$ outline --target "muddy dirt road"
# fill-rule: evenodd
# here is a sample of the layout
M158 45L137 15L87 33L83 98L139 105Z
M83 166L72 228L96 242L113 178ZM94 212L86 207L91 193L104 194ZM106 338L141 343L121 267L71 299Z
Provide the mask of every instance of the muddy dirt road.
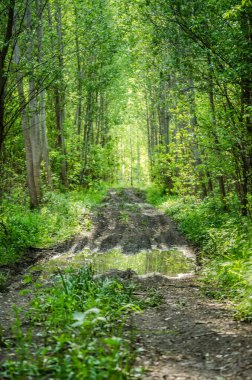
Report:
M136 362L136 366L143 366L148 369L142 378L147 380L162 379L222 380L226 379L239 380L247 380L252 379L252 325L240 322L234 320L231 304L214 302L203 296L197 283L197 276L190 273L180 273L182 267L178 265L177 276L169 276L155 273L151 273L153 266L147 265L145 259L144 264L147 268L144 275L138 275L132 271L121 272L122 278L125 273L140 285L142 294L155 287L163 297L163 301L159 306L145 310L142 314L136 314L133 318L131 327L135 332L137 346L140 350ZM184 256L193 259L193 251L188 245L185 239L178 231L174 223L160 211L145 203L143 194L137 190L129 189L110 190L103 203L91 213L91 229L82 233L71 240L39 255L40 265L48 265L47 253L51 261L60 260L66 265L71 265L78 256L78 265L81 265L81 254L84 250L106 258L106 253L114 249L120 249L123 257L135 256L141 251L147 251L149 255L154 255L159 251L168 252L176 247ZM23 284L18 277L9 289L9 292L0 294L0 301L2 306L0 314L0 323L7 328L11 307L15 302L20 306L25 305L29 300L23 296L19 296L18 291ZM155 271L164 266L163 255L159 265ZM182 260L179 255L177 261Z
M163 280L157 278L156 285L164 296L164 303L156 308L145 311L143 315L134 316L134 324L137 331L139 345L144 347L144 351L138 360L150 369L143 378L147 380L158 379L193 379L197 380L252 379L252 328L250 324L236 322L232 317L232 311L228 304L214 302L202 296L193 278L185 280Z
M88 246L91 250L106 251L118 247L122 248L123 253L130 254L139 252L140 250L161 249L165 250L178 245L185 246L186 242L182 235L178 233L175 224L170 221L164 214L144 202L144 194L140 191L128 189L124 189L120 191L111 190L101 206L94 212L93 222L94 228L88 240Z

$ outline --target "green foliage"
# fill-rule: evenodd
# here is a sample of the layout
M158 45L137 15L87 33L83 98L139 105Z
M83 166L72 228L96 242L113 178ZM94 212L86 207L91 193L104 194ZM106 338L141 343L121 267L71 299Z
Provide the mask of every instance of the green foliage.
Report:
M163 188L165 192L166 191L171 193L175 190L174 187L174 173L176 165L172 165L171 163L171 159L170 155L164 152L162 152L162 147L158 147L160 151L157 151L153 156L153 164L151 170L151 176L152 180L157 186Z
M83 228L90 228L90 222L88 215L91 207L100 202L105 194L106 186L96 188L94 187L86 191L75 191L67 193L51 192L45 193L42 204L38 210L31 210L26 206L18 203L16 199L7 198L3 201L1 210L2 218L2 223L0 226L0 264L7 264L20 260L26 248L31 247L47 247L67 239L77 233L81 227L81 223L85 223ZM85 214L84 222L82 219Z
M146 188L146 198L148 202L156 206L157 206L164 202L164 201L167 197L165 193L165 189L156 185L154 185Z
M194 242L201 247L202 251L208 257L214 257L218 256L227 257L234 257L242 259L247 258L252 254L252 225L250 219L245 217L241 218L238 212L224 212L222 204L219 199L211 198L202 201L196 198L191 198L168 201L165 205L168 214L178 221L183 232Z
M0 271L0 293L3 289L4 290L6 282L8 278L8 274Z
M91 148L88 156L88 162L85 168L84 175L84 179L83 183L86 187L95 186L99 185L102 180L107 181L111 183L115 180L115 175L118 169L118 165L115 159L113 151L114 147L112 143L110 143L103 147L99 145L96 145Z
M18 316L13 327L15 339L13 348L17 359L7 359L2 365L0 375L6 379L29 378L37 377L41 379L51 378L56 379L86 379L91 380L104 379L126 379L133 378L132 366L135 353L131 351L131 337L126 338L123 326L130 312L141 310L132 295L133 287L117 280L94 280L91 268L84 268L76 272L70 269L66 273L58 272L55 285L51 288L40 291L32 302L29 314L32 326L28 334L23 331Z
M197 245L201 250L198 254L198 258L202 266L201 274L202 288L206 294L212 297L221 298L230 298L234 300L237 305L237 317L245 319L252 319L252 275L252 224L251 219L244 217L242 219L234 204L231 212L224 212L222 204L218 198L210 198L203 201L193 197L180 198L172 197L166 197L166 201L157 193L154 203L160 205L165 209L167 214L177 221L181 229L191 241Z
M33 246L35 246L38 241L39 237L39 229L40 221L39 216L37 212L32 212L20 205L15 205L9 202L3 204L3 210L2 219L5 226L5 230L1 229L0 234L0 260L1 264L6 264L10 262L16 261L21 255L24 249Z
M143 299L140 303L140 304L142 308L151 307L156 307L163 303L164 302L164 298L163 296L158 289L154 288L150 288L147 293L147 297Z
M130 1L127 10L133 19L135 28L134 33L139 36L140 44L136 44L135 65L141 73L141 79L138 73L138 80L143 82L145 98L148 150L152 180L171 194L221 197L223 204L226 197L235 194L239 199L238 206L243 215L248 214L249 210L248 200L251 192L251 125L251 96L240 97L241 93L249 93L250 73L250 64L249 60L250 50L249 31L251 7L247 2L235 1L231 3L227 1L195 0L180 1L166 0L138 0L136 6L134 1Z

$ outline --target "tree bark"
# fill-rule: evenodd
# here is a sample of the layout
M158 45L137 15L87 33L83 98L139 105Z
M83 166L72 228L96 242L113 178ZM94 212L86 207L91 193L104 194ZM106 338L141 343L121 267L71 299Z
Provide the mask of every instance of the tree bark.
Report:
M21 123L23 132L25 149L26 161L27 181L28 189L30 197L30 204L31 208L38 207L40 199L38 192L37 194L37 189L34 176L33 157L33 152L30 134L29 118L27 113L27 109L25 106L27 102L25 95L23 83L23 79L22 74L19 69L17 72L17 86L20 106L21 112ZM17 66L20 59L20 53L18 44L16 44L14 52L14 61Z
M189 96L190 118L190 125L193 135L194 135L193 144L192 148L194 157L196 164L196 166L198 166L199 177L199 181L201 189L202 194L202 198L205 198L207 196L207 192L206 179L205 171L202 167L203 163L200 153L199 148L197 143L195 130L198 125L198 122L196 112L196 102L195 95L194 82L192 78L190 78L189 81Z
M65 87L63 81L63 69L64 65L63 56L63 47L62 24L62 11L61 6L57 0L55 2L55 16L57 35L57 54L58 62L60 73L60 79L58 84L56 84L55 93L55 106L56 122L58 137L57 141L59 150L61 155L60 162L60 177L62 182L65 187L69 186L67 170L67 155L65 142L64 131L65 109Z
M40 135L38 109L37 102L36 89L34 75L33 59L34 47L34 40L32 34L32 0L28 0L28 3L26 15L26 19L29 36L29 42L27 52L27 58L30 63L31 67L31 72L28 80L29 94L28 98L29 100L29 104L30 136L32 148L33 162L34 181L38 198L40 199L41 195L40 173L41 155L41 139Z
M44 162L45 168L45 175L47 184L50 188L52 185L52 178L50 162L49 155L49 151L47 135L46 120L45 96L45 89L40 92L40 114L41 136L41 141L42 157ZM41 66L43 62L43 14L42 10L43 4L42 0L36 0L36 12L39 23L37 30L38 46L38 61Z
M11 39L13 34L14 18L14 14L15 0L9 2L8 10L7 23L5 33L3 46L0 52L0 150L1 152L3 142L5 137L5 123L4 119L5 115L5 91L7 83L8 77L5 70L6 63L6 59L9 49Z
M76 52L77 66L77 93L78 99L76 112L76 116L77 134L79 135L81 134L82 124L82 82L83 80L82 75L83 77L82 69L80 52L78 30L76 26L75 35ZM76 6L74 10L75 14L75 24L78 25L78 12Z
M247 133L247 141L243 143L242 162L242 168L243 180L241 185L242 195L241 204L242 202L242 215L248 215L248 194L251 189L252 191L252 122L251 118L252 96L252 82L251 59L252 28L252 5L248 3L249 4L244 4L241 13L241 28L245 43L242 47L241 60L245 67L241 74L241 121L245 126Z
M214 138L216 154L219 155L221 152L219 146L219 142L218 137L215 130L216 128L216 115L215 110L214 93L213 72L212 66L211 57L210 53L208 53L209 76L209 98L210 110L212 129L212 133ZM225 182L223 174L221 174L217 176L221 198L222 203L224 209L227 209L226 198Z

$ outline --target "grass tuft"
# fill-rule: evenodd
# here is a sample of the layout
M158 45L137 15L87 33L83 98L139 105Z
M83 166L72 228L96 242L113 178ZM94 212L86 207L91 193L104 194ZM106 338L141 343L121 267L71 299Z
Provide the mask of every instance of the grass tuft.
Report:
M132 371L135 356L131 334L126 335L125 324L131 311L140 311L139 302L133 296L133 286L114 279L104 279L94 280L92 268L83 268L77 271L70 269L66 272L59 271L54 286L46 289L40 290L32 302L29 314L30 325L28 330L22 325L18 316L13 326L14 339L10 348L11 356L5 359L0 371L0 377L7 379L27 379L31 378L50 379L78 379L103 380L107 379L116 380L137 378L137 374Z
M94 189L87 191L75 191L67 193L51 192L46 193L38 210L31 210L24 204L18 203L16 199L4 199L1 205L0 214L0 265L13 263L19 261L22 257L26 249L30 247L45 248L68 239L78 233L81 228L85 228L90 229L90 223L89 214L91 207L101 202L106 192L106 187L98 190Z
M152 195L153 189L147 194L149 202L162 207L168 215L172 217L178 224L183 233L196 245L200 248L199 258L202 265L201 275L202 287L207 295L212 297L221 299L228 298L234 301L237 306L237 317L241 319L252 320L252 222L250 218L246 217L241 217L236 207L231 207L228 212L223 210L223 206L219 200L215 198L207 198L203 200L193 197L187 197L185 198L164 196L158 191L155 196Z

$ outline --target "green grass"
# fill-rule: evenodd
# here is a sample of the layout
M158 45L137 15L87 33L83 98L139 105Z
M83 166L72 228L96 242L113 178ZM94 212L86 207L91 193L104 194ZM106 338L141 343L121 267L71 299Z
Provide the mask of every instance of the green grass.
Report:
M233 204L228 212L224 211L221 202L215 198L207 198L203 201L194 197L190 197L184 198L164 196L160 191L155 193L155 189L152 189L147 192L147 197L148 201L160 207L179 224L179 226L183 233L200 249L199 256L202 266L201 274L202 288L208 296L221 299L228 298L234 301L237 306L237 317L241 319L252 320L252 222L250 218L241 216Z
M143 188L146 194L147 201L151 204L155 206L159 206L160 205L167 199L167 195L165 194L164 190L159 187L155 185L154 185L152 186L151 186Z
M131 312L140 310L139 303L133 296L133 286L114 279L94 280L92 268L84 268L76 272L70 269L66 273L58 272L55 286L40 290L32 302L29 312L29 328L23 328L18 315L12 329L13 331L14 339L1 342L8 346L10 355L1 366L0 377L7 379L77 379L100 380L106 379L115 380L137 378L140 369L132 370L136 352L133 348L134 339L131 329L126 335L124 324Z
M106 193L106 187L99 189L92 189L88 191L74 191L66 193L54 192L46 192L38 210L30 210L27 205L19 203L18 199L14 198L5 198L1 204L0 215L0 264L9 264L20 260L23 254L28 247L35 247L44 248L65 240L78 233L81 228L91 229L89 217L90 208L100 202Z

